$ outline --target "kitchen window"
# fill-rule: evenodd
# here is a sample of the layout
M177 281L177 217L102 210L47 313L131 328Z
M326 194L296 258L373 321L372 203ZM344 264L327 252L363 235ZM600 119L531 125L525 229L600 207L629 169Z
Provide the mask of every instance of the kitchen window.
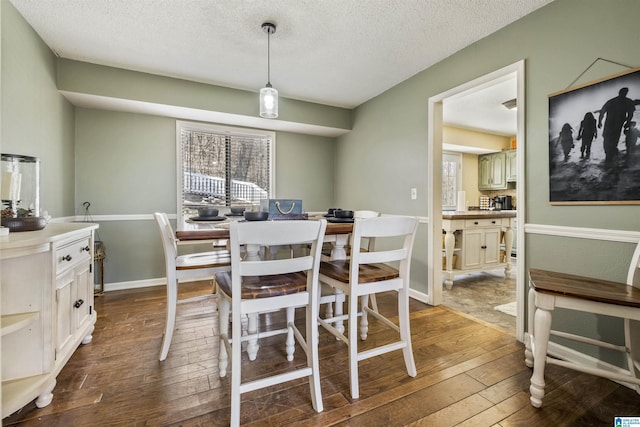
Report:
M219 207L240 206L251 207L259 205L261 200L272 197L275 179L274 172L275 133L267 131L219 126L178 121L176 126L178 210L179 219L197 214L197 207L212 206Z
M461 179L460 175L461 167L461 155L457 153L447 153L443 153L442 170L442 210L457 210L456 204L457 202L457 193L461 186ZM461 210L465 208L462 206Z

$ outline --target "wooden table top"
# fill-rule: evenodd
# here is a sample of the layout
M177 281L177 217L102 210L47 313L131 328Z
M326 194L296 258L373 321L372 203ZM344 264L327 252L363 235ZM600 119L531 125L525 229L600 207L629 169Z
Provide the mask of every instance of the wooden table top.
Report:
M447 220L466 219L500 218L516 218L516 210L475 210L473 211L442 211L442 218Z
M206 240L229 239L229 220L218 222L204 222L186 221L179 223L176 232L176 238L181 241ZM353 223L334 223L328 222L325 235L350 234L353 228ZM314 220L312 217L308 220Z
M530 284L535 291L558 296L563 296L603 303L640 308L640 289L628 285L624 283L603 280L568 274L537 269L529 269Z

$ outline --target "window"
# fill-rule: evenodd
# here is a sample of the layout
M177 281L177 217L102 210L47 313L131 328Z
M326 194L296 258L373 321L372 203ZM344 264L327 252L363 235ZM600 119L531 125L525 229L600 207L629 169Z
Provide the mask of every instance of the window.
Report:
M443 153L442 170L442 210L456 210L457 196L457 192L461 187L460 171L461 169L461 155L454 153Z
M275 133L266 131L208 125L177 121L177 164L178 213L179 219L195 215L198 207L211 206L219 207L240 206L250 207L259 205L261 200L271 197L274 185L273 162L275 147Z

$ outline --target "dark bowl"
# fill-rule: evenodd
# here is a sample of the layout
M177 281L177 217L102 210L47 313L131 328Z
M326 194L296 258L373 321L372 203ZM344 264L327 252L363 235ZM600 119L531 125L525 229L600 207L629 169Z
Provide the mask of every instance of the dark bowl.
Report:
M245 211L245 207L231 207L230 210L232 214L238 214L236 215L243 214Z
M265 212L246 211L244 211L244 216L247 221L264 221L268 219L269 212Z
M337 218L353 218L354 214L355 213L351 210L344 210L338 209L334 211L334 216Z
M220 211L216 208L207 207L203 208L198 208L198 213L200 217L204 218L217 217L219 212Z
M12 232L35 231L43 229L47 223L44 217L24 217L20 218L1 218L1 225L7 228Z

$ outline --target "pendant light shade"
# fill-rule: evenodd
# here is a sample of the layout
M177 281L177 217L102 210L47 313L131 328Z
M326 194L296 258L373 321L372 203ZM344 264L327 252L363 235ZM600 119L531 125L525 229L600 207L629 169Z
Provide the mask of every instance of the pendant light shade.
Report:
M264 118L278 118L278 91L271 86L270 79L270 35L276 32L276 25L265 21L262 25L262 30L268 34L268 60L267 64L268 74L268 79L266 86L260 90L260 116Z
M272 88L270 82L265 87L260 90L260 116L264 118L278 118L278 92L276 89Z

